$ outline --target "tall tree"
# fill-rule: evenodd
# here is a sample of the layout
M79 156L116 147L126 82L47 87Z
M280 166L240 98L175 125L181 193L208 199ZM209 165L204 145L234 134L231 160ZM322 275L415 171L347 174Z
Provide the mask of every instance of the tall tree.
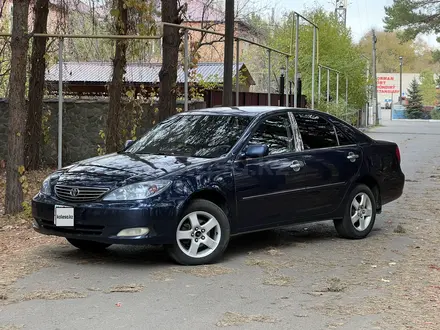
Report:
M427 70L423 72L422 71L420 79L421 78L420 90L424 105L428 105L432 106L436 104L437 99L436 94L437 94L436 89L436 83L434 78L434 74L431 70Z
M160 82L159 99L159 120L163 120L174 114L176 110L176 104L177 90L176 85L178 65L179 46L181 41L181 35L179 29L165 25L163 28L163 36L162 47L163 51L162 66L159 75ZM183 7L178 7L178 0L162 0L161 13L162 22L178 24L182 24L182 13Z
M121 104L123 88L123 82L127 61L126 57L127 51L127 40L121 39L117 39L115 43L115 55L113 61L113 73L112 80L109 87L109 108L107 120L106 139L106 151L110 153L115 152L119 149L121 141L120 140L119 127L121 112ZM114 5L112 10L112 14L115 19L115 24L118 35L127 35L128 27L128 10L124 0L114 0Z
M400 71L399 60L399 56L404 57L404 62L403 71L408 73L419 72L430 69L435 71L439 66L432 60L432 50L426 42L420 38L408 41L402 41L398 38L398 34L393 32L376 31L377 41L376 47L377 49L377 72L396 73ZM371 42L372 38L371 31L363 36L359 43L359 46L364 55L371 57Z
M11 51L12 55L9 85L9 110L8 133L8 150L6 182L5 210L6 214L13 214L22 211L23 193L20 177L24 168L24 139L26 124L26 106L25 97L26 71L28 44L28 23L29 1L13 0L13 19L11 45Z
M47 37L34 37L32 43L31 68L29 84L29 97L27 119L26 124L25 147L25 169L32 170L38 169L40 162L40 150L42 126L42 111L44 87L44 81L46 65L46 58L45 60ZM37 0L34 7L34 24L33 33L38 33L47 34L47 21L49 10L49 0Z
M349 85L348 101L350 105L360 108L364 106L366 101L366 94L365 61L362 57L360 49L353 41L350 31L337 22L333 14L320 7L303 12L303 15L319 27L319 60L320 64L328 66L341 72L339 84L339 101L342 106L345 99L345 77L348 77ZM311 73L312 42L300 42L299 47L298 70L302 77L302 90L307 99L311 100L312 71ZM293 11L277 22L278 26L274 28L274 32L268 44L273 48L288 52L291 44L292 31L294 28ZM307 24L303 24L299 30L299 40L313 40L313 28ZM326 70L322 68L321 93L321 101L325 100L327 85ZM286 65L285 58L273 56L271 62L272 68L280 68ZM335 101L336 81L336 74L330 73L330 90L331 96ZM294 81L294 61L290 59L286 81ZM315 86L316 100L318 105L318 68L315 70ZM267 54L262 49L259 53L251 48L257 57L267 58ZM275 72L271 78L275 83L279 72ZM268 69L260 67L260 72ZM253 72L252 66L248 66L249 70ZM267 66L267 59L265 65Z
M399 31L398 34L402 41L407 41L414 40L418 35L422 34L439 33L440 19L440 14L438 8L439 0L425 0L421 1L409 0L394 0L392 6L385 6L385 11L386 15L384 19L385 26L385 30L389 32L395 31Z
M408 89L408 104L406 107L408 119L417 119L422 118L423 114L423 102L419 84L415 78L411 81L409 88Z

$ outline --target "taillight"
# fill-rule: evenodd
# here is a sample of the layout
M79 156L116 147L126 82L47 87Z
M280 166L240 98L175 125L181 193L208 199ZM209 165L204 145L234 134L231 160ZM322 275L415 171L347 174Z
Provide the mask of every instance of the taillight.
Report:
M400 150L398 146L396 146L396 156L399 164L401 163L401 159Z

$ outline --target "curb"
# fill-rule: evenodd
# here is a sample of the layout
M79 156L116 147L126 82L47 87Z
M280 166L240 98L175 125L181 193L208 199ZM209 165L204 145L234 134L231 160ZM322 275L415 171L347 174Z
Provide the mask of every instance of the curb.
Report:
M393 119L390 121L400 121L417 122L440 122L440 120L434 119Z

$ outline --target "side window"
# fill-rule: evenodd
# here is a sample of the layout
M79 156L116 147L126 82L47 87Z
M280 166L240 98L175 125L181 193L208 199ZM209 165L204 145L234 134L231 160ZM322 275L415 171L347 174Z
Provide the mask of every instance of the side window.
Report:
M354 144L339 128L335 126L335 129L338 137L339 145L341 146Z
M351 144L366 142L369 142L369 137L360 132L358 132L350 125L334 118L331 119L331 120L333 124L334 124L336 128L345 134L346 137L351 140Z
M338 141L334 130L334 126L319 116L315 114L299 113L294 113L295 118L300 132L302 137L304 148L306 150L323 148L334 147L338 146Z
M292 130L289 119L287 114L274 116L266 119L261 123L250 139L249 144L264 144L268 145L269 149L269 154L277 154L289 152L293 151L293 137Z

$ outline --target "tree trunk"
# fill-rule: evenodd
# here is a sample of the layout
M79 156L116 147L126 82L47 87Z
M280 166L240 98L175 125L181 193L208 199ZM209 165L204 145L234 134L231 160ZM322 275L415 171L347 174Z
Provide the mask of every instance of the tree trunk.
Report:
M121 104L123 89L123 80L125 72L126 64L127 40L118 39L115 43L115 56L113 60L113 75L111 83L109 87L109 108L107 121L106 140L106 152L110 153L118 151L121 146L120 122ZM128 17L128 10L124 4L124 0L117 0L117 5L118 15L116 18L116 27L119 35L127 35Z
M29 170L35 170L39 168L40 162L40 150L42 126L42 112L44 87L46 63L45 57L47 37L33 37L31 61L31 69L29 85L29 98L27 119L26 124L25 147L25 167ZM47 33L47 21L49 9L49 0L37 0L34 9L34 15L35 19L33 33Z
M178 65L179 46L181 40L179 28L164 26L163 31L163 38L162 47L163 51L162 66L159 75L160 82L159 99L159 120L161 121L173 115L176 111L176 104L177 90L176 85ZM161 13L163 22L178 24L182 22L179 14L180 10L177 4L177 0L162 0Z
M20 172L24 165L24 139L26 124L26 103L25 98L26 68L28 45L28 19L29 1L14 0L13 5L13 22L11 44L11 68L9 84L9 110L8 133L8 148L6 181L5 214L14 214L22 211L23 193L20 181Z

